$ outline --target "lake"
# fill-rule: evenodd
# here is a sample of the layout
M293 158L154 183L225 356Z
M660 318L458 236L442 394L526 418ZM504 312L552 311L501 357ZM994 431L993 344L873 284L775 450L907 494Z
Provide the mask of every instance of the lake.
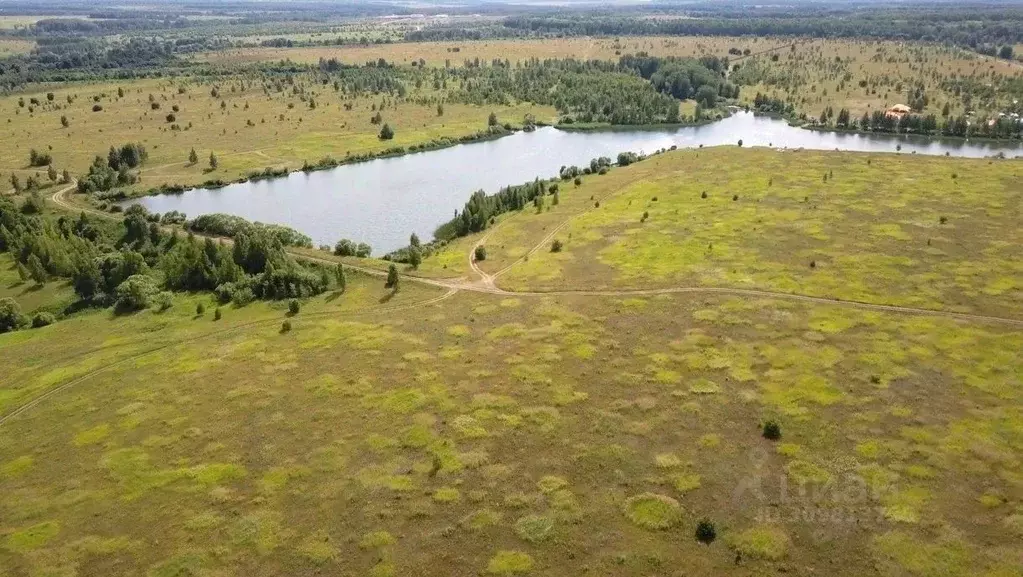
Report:
M650 153L662 148L733 145L741 138L745 146L876 152L895 152L900 145L902 153L982 157L1004 152L1008 156L1023 155L1023 145L1011 142L944 140L892 135L865 135L800 129L777 119L740 112L712 124L666 130L624 130L589 132L562 131L548 126L490 141L459 145L450 148L358 163L310 173L297 172L280 178L231 185L218 189L195 189L181 194L151 196L129 201L123 204L141 203L153 212L181 211L192 218L205 213L230 213L254 221L287 225L311 236L315 245L336 243L341 237L371 244L375 257L406 245L413 231L424 241L431 239L436 227L450 219L474 191L482 189L490 193L506 185L557 175L562 165L587 165L592 158L603 156L615 158L620 151Z

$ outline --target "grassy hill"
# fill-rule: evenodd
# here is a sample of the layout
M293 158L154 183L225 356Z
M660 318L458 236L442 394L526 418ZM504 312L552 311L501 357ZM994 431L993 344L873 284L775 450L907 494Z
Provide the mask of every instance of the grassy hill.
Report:
M1023 526L1023 425L1020 269L1011 247L1019 247L1020 162L730 149L671 152L561 186L559 205L508 214L483 234L460 240L425 262L421 275L472 277L467 254L482 239L489 256L477 265L508 293L479 282L431 286L404 278L397 293L384 289L382 278L353 274L346 291L308 299L292 317L283 302L224 307L215 322L212 296L177 294L170 310L115 317L109 310L80 313L48 327L0 335L0 574L282 575L320 572L343 575L764 575L768 574L1018 576ZM788 299L784 292L1000 317L988 320ZM637 295L629 289L749 288L784 293L776 296L711 291ZM694 536L703 519L713 525L716 539L705 545ZM764 438L767 422L777 423L781 438Z

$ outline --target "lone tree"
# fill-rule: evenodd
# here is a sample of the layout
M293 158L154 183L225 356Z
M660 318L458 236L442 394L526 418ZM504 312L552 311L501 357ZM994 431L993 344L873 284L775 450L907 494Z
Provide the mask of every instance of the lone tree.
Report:
M379 135L379 139L384 140L388 140L393 139L394 135L394 131L389 125L385 123L381 129Z
M197 153L194 148L192 148L189 154L188 160L191 165L195 165L198 161L198 157Z
M17 329L22 322L22 316L19 304L13 298L5 297L0 300L0 334Z
M209 159L209 165L212 170L216 170L219 164L219 162L214 152L211 151Z
M410 246L414 247L418 247L422 245L419 238L417 234L416 233L412 233L410 237Z
M763 437L769 440L777 440L781 438L781 429L779 424L776 421L770 420L764 423L762 433Z
M346 274L342 264L338 262L335 272L336 281L338 286L339 291L344 292L346 289Z
M389 266L388 273L385 288L389 288L394 290L398 289L399 282L399 278L398 271L395 265L393 263Z
M417 269L422 261L422 254L421 249L417 246L412 246L409 251L409 263L413 269Z
M44 285L47 279L47 273L40 260L35 254L29 256L26 264L30 277L37 285Z
M488 126L492 127L498 125L498 120L497 116L495 112L491 112L489 115L488 120Z
M698 523L695 534L697 540L702 543L709 544L713 542L716 538L716 530L714 524L707 519L703 519Z

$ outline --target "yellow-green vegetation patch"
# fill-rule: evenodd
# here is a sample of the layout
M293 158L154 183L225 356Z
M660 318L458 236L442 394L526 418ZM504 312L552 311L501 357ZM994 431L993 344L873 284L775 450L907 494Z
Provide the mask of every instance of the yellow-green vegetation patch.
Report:
M441 487L436 490L433 495L433 499L436 501L445 503L458 501L460 498L460 492L457 488L451 487Z
M260 555L265 556L271 554L292 533L282 525L282 515L274 511L258 511L242 517L230 525L228 532L234 545L251 549Z
M18 529L9 534L4 541L5 548L16 553L24 553L42 548L59 533L61 527L59 523L55 521L48 521L20 529Z
M682 509L678 501L670 497L652 493L644 493L628 499L625 505L626 515L634 524L647 529L660 530L671 528L681 522L682 516Z
M362 536L359 542L360 549L376 549L392 545L396 543L396 539L389 532L381 530L368 533Z
M883 495L884 517L895 522L915 523L920 520L921 510L930 498L930 493L927 489L920 487L909 487Z
M462 337L467 336L471 334L471 330L468 326L464 325L452 325L447 328L447 333L452 336L458 337Z
M33 466L34 460L30 455L24 455L6 462L0 467L0 476L10 478L16 477L21 475L28 471Z
M527 574L533 569L534 563L533 559L527 554L523 552L502 550L495 554L488 563L487 568L487 573L495 575L516 575Z
M517 520L514 527L515 533L522 539L531 543L539 543L545 541L550 538L554 528L554 520L548 517L539 515L527 515Z
M674 476L671 480L672 486L679 492L684 494L700 487L702 483L702 479L699 474L691 473Z
M75 434L73 441L74 444L79 447L87 445L96 444L102 441L108 437L110 433L110 428L109 424L104 423L89 429L81 431Z
M778 560L786 556L791 545L791 540L782 528L775 526L757 526L728 537L729 545L743 556L756 559Z
M488 508L484 508L471 512L460 520L459 524L464 528L475 531L479 531L499 524L503 518L503 514L497 511Z
M564 478L557 476L545 476L536 484L542 493L552 493L568 486L569 482Z
M976 575L975 557L965 542L954 536L944 537L935 542L924 541L902 531L892 531L873 537L873 547L876 555L880 559L882 567L895 571L902 571L915 576L947 576L952 577Z
M689 392L696 394L712 394L720 392L721 388L720 385L709 379L699 379L689 385Z
M672 453L663 453L655 456L655 463L659 468L668 469L680 466L682 464L682 460L676 455Z
M811 462L805 460L797 459L788 463L785 467L786 472L791 480L799 485L810 484L823 485L831 481L832 475L825 469Z
M337 548L332 542L328 533L322 530L312 533L300 542L296 549L300 555L316 563L320 564L336 560L338 556Z

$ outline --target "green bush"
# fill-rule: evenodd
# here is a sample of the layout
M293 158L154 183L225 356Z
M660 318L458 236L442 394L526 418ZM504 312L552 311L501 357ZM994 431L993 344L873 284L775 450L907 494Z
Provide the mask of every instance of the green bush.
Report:
M696 539L702 543L709 544L713 542L716 538L716 530L714 524L707 519L703 519L698 523L695 534Z
M486 260L487 252L485 246L480 245L475 248L474 252L475 260L478 261L482 261Z
M23 322L20 306L13 298L5 297L0 300L0 333L16 330Z
M214 320L217 321L221 320L222 316L222 313L220 308L219 307L215 309L214 314Z
M142 274L133 274L116 287L116 307L123 311L133 311L147 308L152 303L153 299L159 291L155 281L149 276Z
M400 278L396 267L393 263L389 266L387 278L385 285L385 288L389 288L397 290Z
M562 241L560 239L556 239L552 242L550 251L553 253L561 252L563 245Z
M763 431L762 433L763 437L769 440L777 440L781 438L781 432L780 425L776 422L772 420L769 420L763 424Z
M39 328L47 326L55 322L55 317L51 313L45 312L37 312L33 317L30 325L34 328Z
M171 293L167 291L162 291L155 295L153 299L154 304L159 312L164 312L173 306L173 298Z
M290 299L288 306L288 311L290 315L297 315L300 311L300 302L296 299Z
M205 308L204 304L200 302L196 306L196 315L201 316L205 313Z
M282 324L280 332L282 333L286 333L291 331L292 327L290 320L285 320Z

